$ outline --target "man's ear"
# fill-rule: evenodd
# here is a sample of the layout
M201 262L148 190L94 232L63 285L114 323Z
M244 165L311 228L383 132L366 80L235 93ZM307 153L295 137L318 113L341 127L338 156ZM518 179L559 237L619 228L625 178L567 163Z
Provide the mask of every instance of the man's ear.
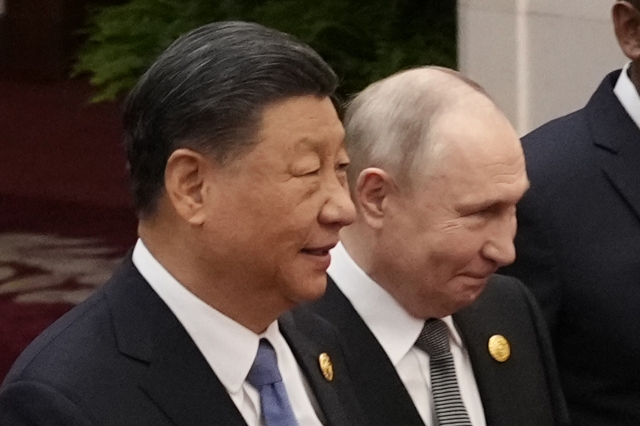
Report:
M613 5L612 14L616 36L619 44L626 56L633 61L640 59L640 11L633 6L630 2L619 0Z
M174 151L167 161L165 169L165 186L167 195L177 214L187 222L193 225L200 225L204 222L205 216L204 208L205 190L205 176L209 168L207 159L202 155L189 149L182 148Z
M355 202L362 218L368 225L375 229L381 229L385 213L385 209L389 196L396 188L394 179L384 170L377 168L367 168L361 172L356 182L355 193Z

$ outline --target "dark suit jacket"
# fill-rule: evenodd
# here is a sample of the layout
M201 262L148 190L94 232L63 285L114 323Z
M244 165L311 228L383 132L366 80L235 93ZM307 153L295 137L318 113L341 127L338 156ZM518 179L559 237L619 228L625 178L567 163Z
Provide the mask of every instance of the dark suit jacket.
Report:
M565 404L557 381L555 366L542 317L535 303L522 284L512 278L492 276L485 291L473 305L455 314L454 321L470 356L488 426L548 426L568 423ZM424 424L407 391L388 357L370 330L335 283L330 278L325 296L309 306L312 310L323 316L340 330L350 375L355 385L360 402L371 426L419 426ZM493 359L488 350L488 340L494 334L501 334L510 342L512 353L507 362L499 363Z
M180 323L143 278L128 258L110 281L87 301L75 308L49 328L30 345L14 364L0 391L0 426L65 425L141 426L145 425L210 426L242 426L245 422L224 388ZM284 315L280 321L280 327L313 390L324 415L330 425L361 425L360 412L349 384L334 330L321 319L304 312ZM317 356L326 351L333 360L334 379L330 382L323 378Z
M640 131L612 92L620 72L607 75L584 109L550 122L523 138L523 143L531 187L518 206L519 229L516 238L517 259L515 264L501 272L519 277L530 287L540 303L549 324L561 379L572 419L576 425L640 425Z

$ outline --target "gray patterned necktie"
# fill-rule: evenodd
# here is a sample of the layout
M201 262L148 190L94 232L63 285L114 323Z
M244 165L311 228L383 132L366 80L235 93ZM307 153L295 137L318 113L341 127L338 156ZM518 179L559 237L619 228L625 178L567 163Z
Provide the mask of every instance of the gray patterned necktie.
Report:
M436 319L427 320L415 345L430 356L430 368L432 391L435 412L439 426L472 426L471 422L461 397L457 379L452 355L450 351L447 326L442 320Z
M260 340L257 355L253 364L249 372L246 380L259 391L260 396L262 416L265 426L299 426L295 417L287 395L286 390L277 365L277 360L275 351L269 341L264 338Z

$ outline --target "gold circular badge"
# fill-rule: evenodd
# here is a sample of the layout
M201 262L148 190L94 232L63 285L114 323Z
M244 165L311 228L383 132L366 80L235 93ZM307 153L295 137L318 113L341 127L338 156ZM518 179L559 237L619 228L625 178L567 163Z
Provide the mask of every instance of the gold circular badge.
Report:
M319 357L319 362L320 368L324 377L328 381L332 381L334 376L332 361L327 353L322 353Z
M510 344L504 336L500 335L494 335L489 338L488 344L488 348L489 352L494 359L499 362L504 362L510 358L511 352Z

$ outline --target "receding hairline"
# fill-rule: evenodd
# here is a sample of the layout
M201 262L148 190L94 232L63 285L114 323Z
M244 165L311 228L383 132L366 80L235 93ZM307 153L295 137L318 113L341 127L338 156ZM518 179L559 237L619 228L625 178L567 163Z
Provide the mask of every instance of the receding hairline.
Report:
M368 167L379 167L390 173L397 179L410 186L420 169L438 156L434 149L440 149L440 144L434 144L430 137L440 118L449 112L479 105L501 112L493 100L481 86L457 71L435 66L428 66L401 71L371 85L364 90L347 105L345 116L345 124L347 145L353 166L348 180L353 188L361 171Z
M485 98L497 109L497 105L493 99L482 86L459 72L451 69L435 66L425 66L401 71L372 84L361 92L346 105L345 121L346 125L353 116L353 108L359 108L358 103L379 102L381 97L396 102L395 108L402 109L407 99L413 100L417 103L428 102L423 97L437 98L438 105L433 112L439 114L461 102L466 102L470 100ZM475 93L481 97L467 97L466 93Z
M479 93L488 98L492 99L481 85L456 70L437 66L425 66L401 71L391 75L370 86L370 87L392 85L396 86L400 84L411 86L406 88L406 90L411 90L416 86L423 91L433 90L436 87L429 87L444 85L446 89L457 88L466 88ZM366 89L361 93L365 93ZM445 94L449 94L448 90Z

